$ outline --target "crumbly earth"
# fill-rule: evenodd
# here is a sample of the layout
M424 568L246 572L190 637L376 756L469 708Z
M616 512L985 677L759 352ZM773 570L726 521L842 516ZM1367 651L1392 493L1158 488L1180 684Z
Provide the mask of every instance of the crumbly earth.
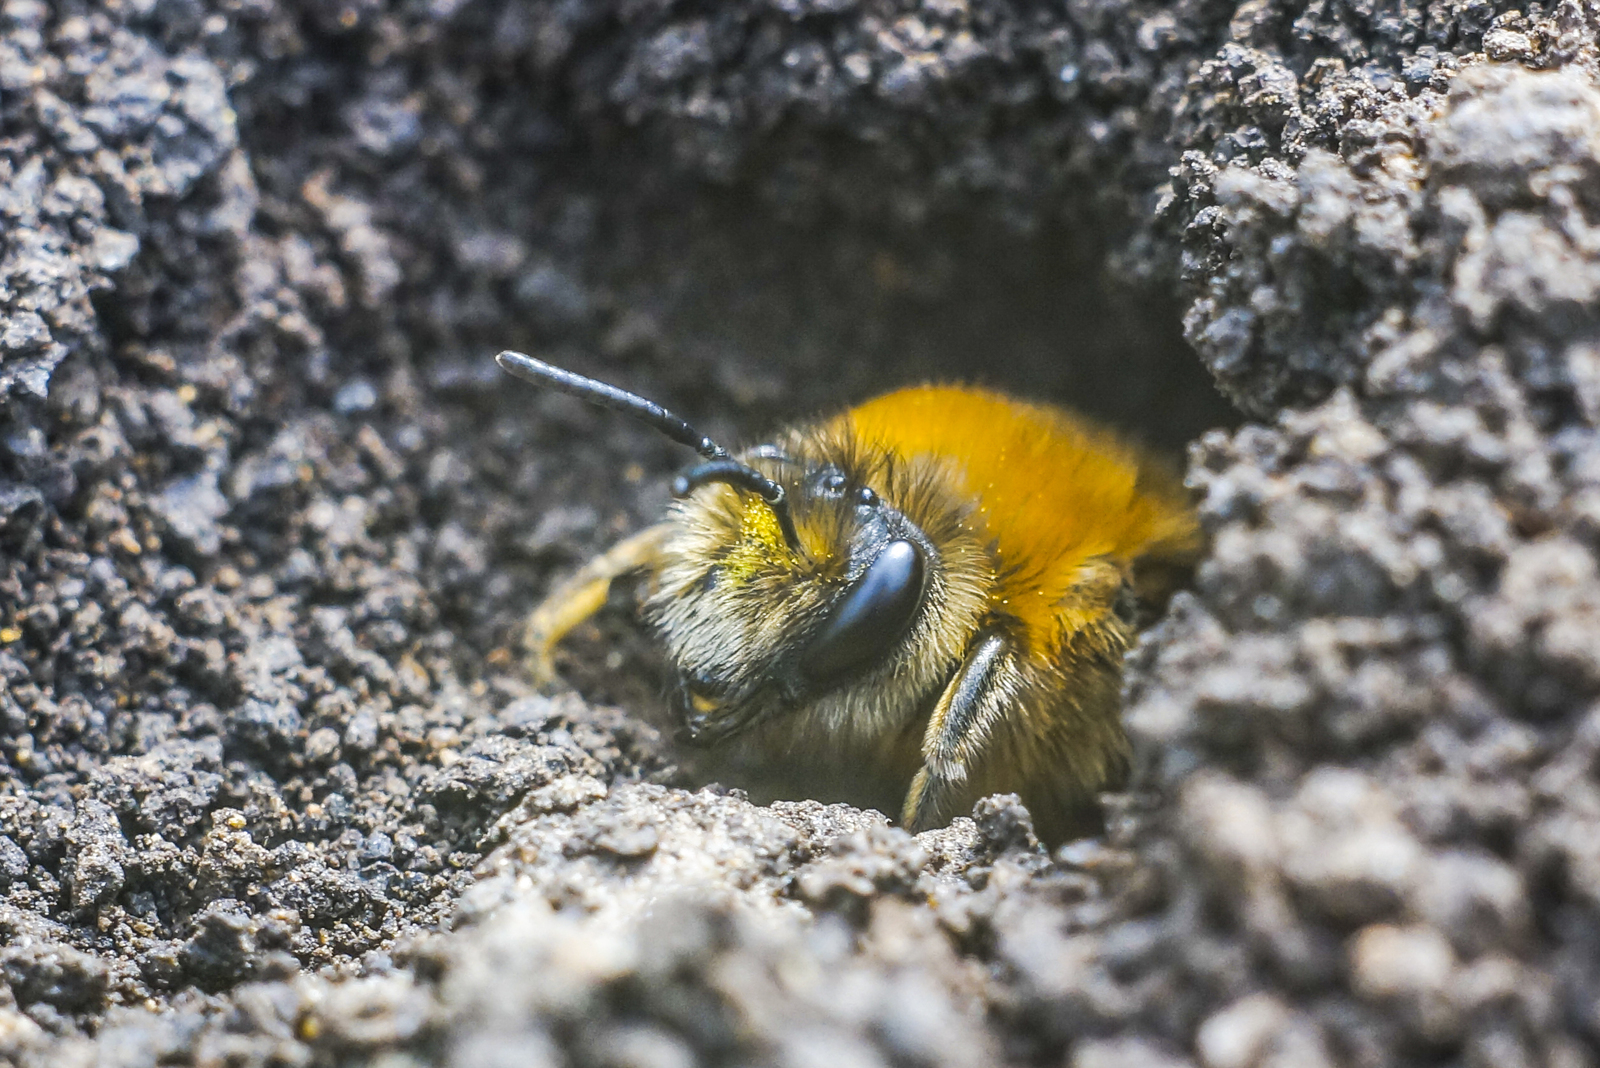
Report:
M1442 1065L1583 1068L1600 1062L1600 5L1563 3L1021 0L549 0L3 0L0 20L0 1061L34 1066L1015 1065L1132 1068ZM1130 661L1127 719L1141 758L1134 793L1113 799L1109 837L1044 853L1015 801L991 798L950 828L912 838L875 813L798 798L758 807L671 744L647 643L614 616L569 654L577 693L533 694L517 665L516 624L555 577L659 512L678 453L645 430L500 379L488 357L514 345L654 394L728 440L910 380L958 377L1073 404L1188 457L1210 557Z

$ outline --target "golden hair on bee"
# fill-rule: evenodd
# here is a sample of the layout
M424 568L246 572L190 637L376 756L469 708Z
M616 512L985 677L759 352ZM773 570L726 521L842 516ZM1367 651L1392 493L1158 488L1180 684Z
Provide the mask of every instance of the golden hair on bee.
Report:
M582 568L531 615L525 638L535 676L550 680L556 643L605 603L611 581L631 571L646 577L643 617L660 637L678 676L673 701L687 738L825 782L851 784L854 798L887 798L911 831L943 826L991 792L1019 793L1046 842L1094 831L1101 823L1097 795L1122 785L1129 753L1120 720L1121 664L1142 619L1160 608L1202 551L1202 536L1181 484L1163 464L1111 433L1058 408L967 386L918 386L889 393L826 419L784 430L767 443L733 454L645 398L515 353L501 353L499 363L513 374L633 415L701 453L705 461L678 478L668 516Z

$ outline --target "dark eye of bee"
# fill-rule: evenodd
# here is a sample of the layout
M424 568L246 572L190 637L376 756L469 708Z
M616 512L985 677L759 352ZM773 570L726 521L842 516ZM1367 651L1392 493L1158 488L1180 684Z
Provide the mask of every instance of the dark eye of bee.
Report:
M848 480L846 476L835 468L829 468L823 472L817 483L819 495L835 498L842 496L848 487Z
M879 504L879 495L869 487L864 485L855 486L852 491L850 478L837 468L830 465L824 468L814 476L814 493L818 496L831 499L841 499L848 495L857 506L871 507Z
M893 540L881 550L875 560L839 599L825 623L802 657L799 665L806 676L818 682L836 679L881 658L895 645L916 613L923 595L924 564L921 552L911 541Z

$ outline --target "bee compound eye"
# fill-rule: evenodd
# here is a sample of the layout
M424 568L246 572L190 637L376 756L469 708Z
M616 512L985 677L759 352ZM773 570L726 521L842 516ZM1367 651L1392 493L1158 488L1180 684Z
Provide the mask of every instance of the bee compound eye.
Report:
M849 674L883 657L899 640L921 604L925 569L922 553L913 542L898 539L888 543L860 577L842 595L800 659L800 670L815 683L833 680Z

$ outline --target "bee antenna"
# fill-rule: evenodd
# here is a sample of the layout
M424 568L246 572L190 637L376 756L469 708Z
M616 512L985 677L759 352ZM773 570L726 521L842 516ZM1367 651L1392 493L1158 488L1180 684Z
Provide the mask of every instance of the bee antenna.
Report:
M694 468L676 480L673 489L676 496L685 496L697 486L719 481L758 495L773 509L788 546L798 552L799 542L783 487L754 469L732 458L729 452L663 406L624 389L562 369L517 351L500 351L495 360L502 369L522 379L548 387L605 408L623 412L659 430L674 441L696 450L707 462Z
M754 469L732 458L712 460L697 466L676 478L671 489L676 497L684 497L699 486L715 482L721 482L759 495L771 508L777 518L786 543L792 549L799 551L799 540L783 487Z
M687 422L659 404L620 388L549 364L519 352L503 351L496 356L496 361L502 369L525 380L550 387L598 406L626 413L657 429L676 442L694 449L709 461L730 457L728 451L695 429Z

